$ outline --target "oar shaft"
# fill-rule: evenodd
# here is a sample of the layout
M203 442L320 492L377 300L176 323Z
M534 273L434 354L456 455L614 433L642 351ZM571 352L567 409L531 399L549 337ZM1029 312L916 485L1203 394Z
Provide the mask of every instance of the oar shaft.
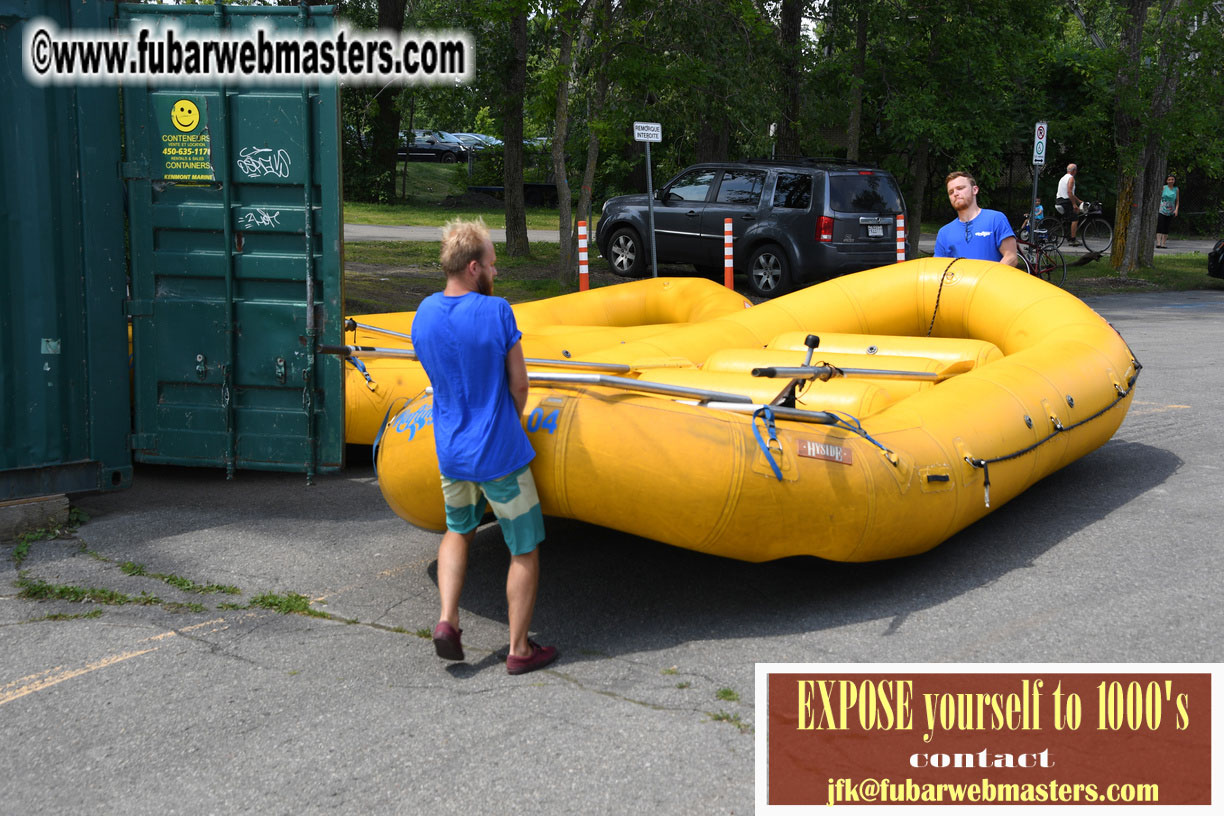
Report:
M826 379L837 376L868 377L882 379L913 380L925 380L936 381L942 378L937 372L926 372L856 368L846 368L830 366L800 366L798 367L769 367L752 369L752 375L758 377L777 378Z
M418 359L417 353L410 349L348 345L336 346L323 345L319 347L319 353L332 354L347 358L352 357L367 359L394 358ZM526 364L550 367L591 369L619 373L629 373L633 368L622 364L551 359L552 358L526 358Z

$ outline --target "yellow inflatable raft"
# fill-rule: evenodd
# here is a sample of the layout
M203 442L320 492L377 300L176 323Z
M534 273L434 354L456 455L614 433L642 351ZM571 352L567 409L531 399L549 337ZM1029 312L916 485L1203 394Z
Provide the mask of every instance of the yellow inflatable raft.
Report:
M522 335L524 354L529 358L553 358L562 362L602 349L655 335L683 324L702 322L751 307L751 303L735 292L704 278L686 279L649 279L512 306ZM346 322L346 342L371 350L363 356L351 357L345 376L346 443L372 445L391 408L426 389L428 381L414 356L401 354L411 348L411 327L414 311L351 316Z
M1118 332L1077 298L1040 280L993 262L925 258L832 280L758 306L672 327L573 357L588 368L529 367L532 385L524 423L537 454L532 466L545 514L574 518L686 548L755 562L802 554L842 561L865 561L909 555L928 550L1050 474L1108 441L1125 417L1140 367ZM434 449L431 396L423 393L387 422L376 456L380 487L393 510L415 525L441 531L444 514Z

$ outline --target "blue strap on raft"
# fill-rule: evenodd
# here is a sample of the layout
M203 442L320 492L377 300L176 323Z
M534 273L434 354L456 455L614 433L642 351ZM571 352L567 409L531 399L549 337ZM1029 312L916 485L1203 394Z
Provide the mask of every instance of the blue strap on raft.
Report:
M783 481L783 476L781 470L774 457L770 442L781 454L781 446L777 439L777 431L773 412L770 406L766 405L754 411L752 426L758 444L769 463L778 481ZM763 418L769 437L769 444L763 438L757 423L757 418Z

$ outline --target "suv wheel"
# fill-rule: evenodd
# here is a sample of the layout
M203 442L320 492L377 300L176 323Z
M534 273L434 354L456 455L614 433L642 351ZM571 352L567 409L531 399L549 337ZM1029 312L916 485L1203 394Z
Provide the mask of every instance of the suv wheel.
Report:
M646 254L641 241L636 231L629 227L622 227L614 232L608 244L609 252L608 261L612 271L616 274L623 277L640 277L644 272L646 261Z
M766 244L759 248L752 254L748 269L748 285L751 292L757 296L770 298L784 293L790 285L789 263L779 246L772 244Z

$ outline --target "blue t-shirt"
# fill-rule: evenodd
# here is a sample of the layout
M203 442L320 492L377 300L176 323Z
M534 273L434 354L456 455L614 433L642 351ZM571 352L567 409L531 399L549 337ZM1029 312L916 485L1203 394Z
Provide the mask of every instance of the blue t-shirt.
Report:
M999 261L1003 258L998 246L1008 237L1014 237L1014 233L1004 214L998 211L982 209L974 219L966 224L958 219L951 222L940 229L937 235L934 253L936 257L959 257L995 261Z
M451 479L480 482L501 478L528 464L534 455L509 389L506 362L507 354L521 338L512 310L505 299L472 292L455 298L437 292L421 302L411 329L414 347L434 389L433 410L436 447L441 474Z

